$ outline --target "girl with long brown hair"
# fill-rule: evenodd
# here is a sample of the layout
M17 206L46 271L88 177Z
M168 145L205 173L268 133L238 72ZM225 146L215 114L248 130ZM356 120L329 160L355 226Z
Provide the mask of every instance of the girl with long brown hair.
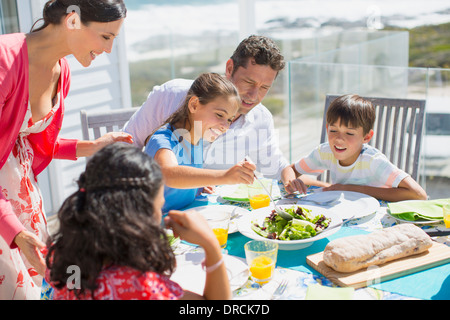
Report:
M166 213L173 209L181 209L193 202L199 188L216 185L245 183L249 184L253 183L253 172L256 168L254 164L244 160L227 170L219 170L203 169L203 139L212 142L228 130L240 106L240 98L237 90L231 81L215 73L204 73L197 78L192 85L182 106L158 129L148 138L148 142L145 148L145 152L154 158L161 167L166 185L165 192L166 203L162 211Z

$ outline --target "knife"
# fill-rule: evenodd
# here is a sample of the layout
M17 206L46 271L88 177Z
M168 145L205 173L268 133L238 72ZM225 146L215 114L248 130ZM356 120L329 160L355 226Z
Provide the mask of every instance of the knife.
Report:
M445 236L446 236L450 235L450 230L446 231L437 230L433 231L429 230L431 231L424 230L430 237Z

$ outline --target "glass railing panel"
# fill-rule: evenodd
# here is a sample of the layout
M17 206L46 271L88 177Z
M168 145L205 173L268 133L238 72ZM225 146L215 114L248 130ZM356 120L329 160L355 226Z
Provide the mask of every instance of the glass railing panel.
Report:
M426 177L426 186L428 194L433 198L437 199L444 198L450 198L450 106L450 69L442 69L434 68L428 70L427 113L426 117L425 134L423 145L423 152L424 166L423 171Z
M295 161L309 153L314 147L320 143L324 108L326 95L331 94L341 95L353 93L368 97L419 99L426 100L426 112L424 137L422 142L420 174L419 181L427 190L431 198L448 197L450 174L450 152L448 146L450 142L450 70L367 65L349 64L317 63L306 61L309 59L300 59L289 64L290 76L290 125L289 129L290 139L284 146L286 154L290 155L291 161Z

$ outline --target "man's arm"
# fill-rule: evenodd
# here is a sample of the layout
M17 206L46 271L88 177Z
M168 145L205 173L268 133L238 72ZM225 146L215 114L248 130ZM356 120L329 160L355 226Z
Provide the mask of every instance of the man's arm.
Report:
M176 79L165 83L160 86L155 86L148 96L147 100L143 104L130 119L128 123L124 127L123 131L132 135L136 146L143 148L147 137L151 134L158 128L181 106L192 83L192 80Z

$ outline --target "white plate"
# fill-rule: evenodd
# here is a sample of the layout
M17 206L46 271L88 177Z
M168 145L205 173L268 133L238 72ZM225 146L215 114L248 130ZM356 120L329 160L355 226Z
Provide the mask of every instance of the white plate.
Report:
M177 283L185 290L191 291L201 295L203 294L204 287L206 279L206 273L202 268L201 263L205 257L202 251L194 252L176 256L177 264L176 271L171 275L171 280ZM249 277L249 271L246 263L235 257L224 254L223 256L225 265L226 267L231 289L233 291L243 286L247 281Z
M193 210L197 211L203 215L207 216L210 211L220 210L224 210L231 213L231 219L228 233L230 234L238 231L236 220L238 219L249 212L248 210L236 206L228 205L206 205L208 206L203 206L195 207L188 210Z
M231 201L239 203L247 203L249 202L247 193L245 192L241 192L241 198L238 196L240 195L236 193L239 187L245 189L246 185L242 184L243 185L239 184L237 185L221 185L216 187L215 195L216 193L222 200L227 201ZM273 183L272 188L272 195L274 199L278 199L281 198L281 192L278 183ZM224 199L224 197L227 198L234 198L237 200L232 200Z
M256 222L262 226L263 220L273 211L273 206L259 209L253 211L241 218L237 222L239 232L245 236L252 239L269 241L278 243L279 246L279 250L296 250L308 247L314 242L327 237L337 232L340 228L340 226L334 228L327 231L326 229L315 237L299 240L294 240L290 241L284 240L277 240L267 239L254 232L251 227L252 223ZM314 206L304 205L299 206L312 210L313 215L323 214L327 217L332 218L329 227L339 224L343 220L333 211L327 209ZM280 209L289 208L296 205L280 205Z
M354 215L353 219L363 218L376 212L380 207L379 201L371 196L362 193L346 191L323 191L306 196L306 199L322 202L341 198L338 202L333 203L327 206L320 206L324 208L332 208L334 212L338 214L343 219L348 219ZM305 204L314 206L318 206L320 205L305 201L303 203L300 198L296 204L302 205Z

